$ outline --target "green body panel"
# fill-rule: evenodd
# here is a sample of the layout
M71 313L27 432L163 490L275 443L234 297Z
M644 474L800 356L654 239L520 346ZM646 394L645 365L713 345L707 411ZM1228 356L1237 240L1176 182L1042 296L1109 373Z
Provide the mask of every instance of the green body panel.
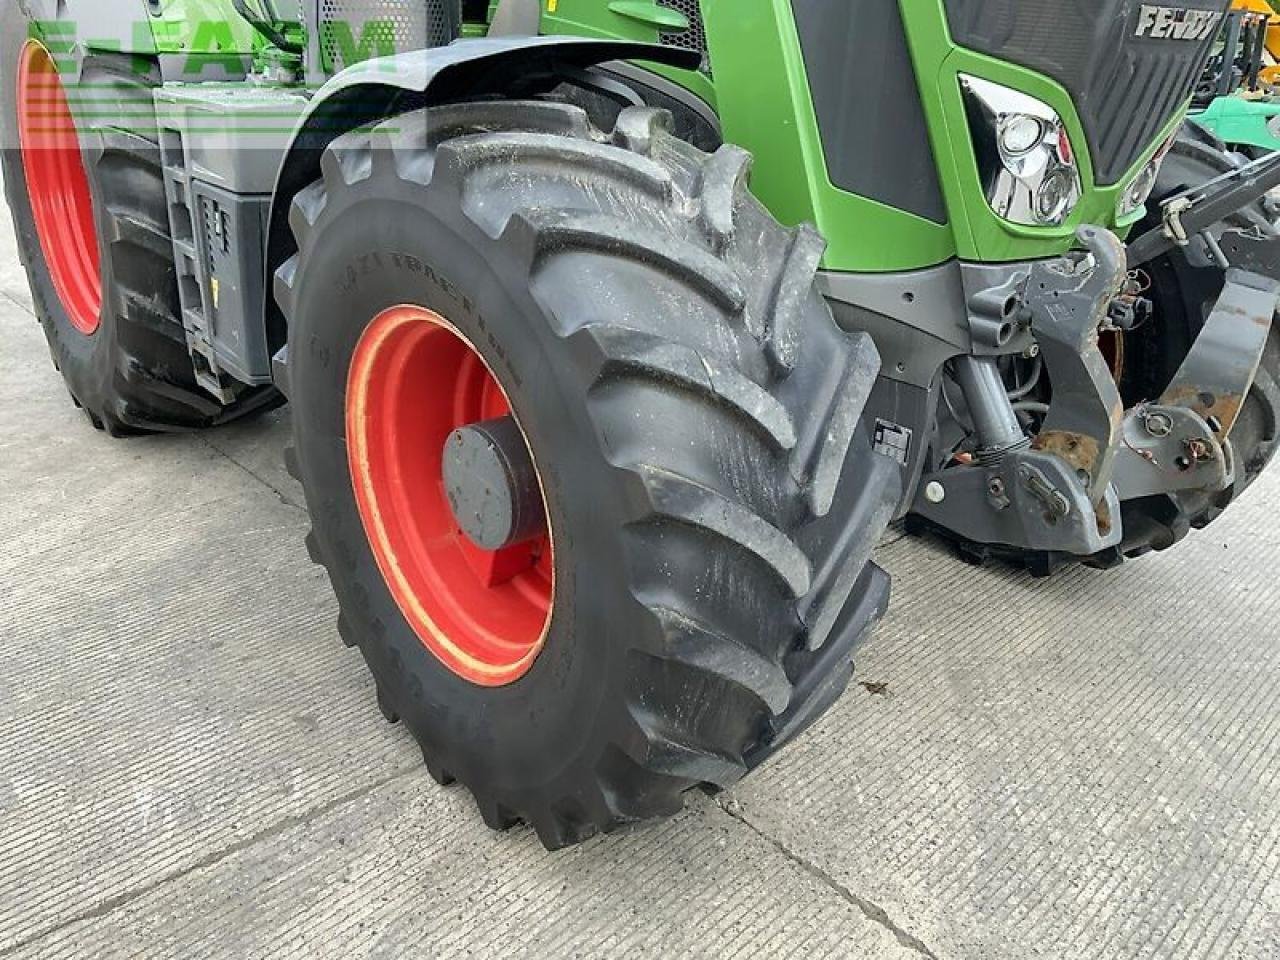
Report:
M825 267L838 271L885 272L925 268L955 257L992 263L1054 256L1073 246L1075 228L1089 222L1126 232L1142 211L1117 224L1114 212L1119 194L1182 120L1178 116L1120 183L1106 188L1095 184L1085 134L1067 92L1057 83L1035 72L958 47L951 41L942 0L899 0L949 219L944 225L835 187L829 177L791 0L701 0L712 73L654 68L706 101L719 116L725 139L751 151L755 158L753 191L783 223L813 222L829 240ZM1000 220L986 203L967 123L958 77L966 73L1012 87L1048 103L1064 118L1080 162L1085 194L1068 223L1058 228L1023 227ZM656 42L664 29L677 31L687 24L683 15L648 0L542 0L542 33ZM261 48L261 39L235 12L231 0L165 0L151 24L158 49L167 52L244 54ZM465 35L478 36L481 28L471 24ZM851 98L867 94L851 89Z
M1274 125L1280 130L1280 123L1272 124L1280 115L1280 103L1268 100L1249 100L1234 96L1217 98L1204 111L1193 114L1194 119L1227 144L1250 147L1270 151L1280 150L1280 137L1271 131Z
M1060 254L1073 247L1075 230L1083 224L1095 224L1125 233L1144 215L1141 209L1118 222L1117 204L1123 191L1181 124L1184 115L1175 117L1117 184L1103 187L1096 182L1087 139L1077 111L1067 91L1051 79L1030 70L952 44L942 0L902 0L913 11L906 25L944 192L952 220L958 254L965 259L1000 262L1023 260ZM1056 228L1022 226L1006 222L992 211L985 198L967 122L959 78L967 73L1020 91L1047 103L1063 118L1074 146L1083 184L1083 197L1068 221Z
M949 218L945 226L836 188L828 177L818 125L790 0L701 0L714 81L701 73L670 71L669 77L702 97L718 112L726 140L743 146L756 156L752 190L783 223L813 222L830 241L824 266L838 271L883 272L924 268L957 256L968 260L1004 262L1054 256L1073 247L1075 228L1088 222L1124 232L1141 218L1142 210L1117 223L1115 210L1120 193L1181 123L1177 116L1127 175L1109 188L1095 184L1084 131L1069 95L1059 84L1035 72L958 47L951 40L942 0L900 0ZM958 79L964 72L1012 87L1051 104L1065 120L1080 160L1085 195L1070 220L1059 228L1034 228L1005 223L990 210L981 185ZM641 18L620 15L602 0L544 0L543 33L655 41L659 31Z
M835 188L828 177L796 27L788 0L703 0L703 12L715 82L696 72L666 71L669 77L702 97L717 111L726 141L740 145L755 155L752 190L783 223L813 222L829 240L826 264L831 269L883 272L907 270L940 262L956 255L950 228ZM655 41L659 31L641 22L615 14L598 0L558 0L556 12L543 15L543 32Z

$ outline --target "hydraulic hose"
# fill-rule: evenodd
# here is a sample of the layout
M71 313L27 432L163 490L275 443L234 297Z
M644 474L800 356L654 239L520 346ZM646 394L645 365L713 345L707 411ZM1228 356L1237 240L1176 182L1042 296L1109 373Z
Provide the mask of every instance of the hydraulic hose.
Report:
M257 0L265 8L263 12L268 19L255 15L246 0L231 0L237 13L274 45L283 51L296 54L303 54L303 46L291 40L271 22L276 20L274 6L271 0Z

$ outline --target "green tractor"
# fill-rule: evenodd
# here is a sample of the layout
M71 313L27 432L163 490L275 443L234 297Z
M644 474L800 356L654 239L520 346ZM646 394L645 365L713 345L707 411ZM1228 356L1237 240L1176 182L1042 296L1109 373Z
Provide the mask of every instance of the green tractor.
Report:
M1190 117L1196 125L1248 158L1280 149L1280 103L1276 100L1275 86L1280 77L1280 68L1273 63L1280 50L1280 24L1269 0L1234 0L1221 34L1220 44L1213 52L1194 96Z
M872 553L891 521L948 541L968 560L1008 559L1042 575L1071 562L1111 568L1212 522L1257 476L1275 452L1280 395L1280 253L1267 196L1280 181L1280 162L1240 164L1183 121L1225 13L1226 1L850 0L8 0L3 12L4 176L34 299L58 369L93 424L115 435L212 427L289 400L294 438L285 459L303 486L314 526L306 545L328 572L340 604L340 635L368 661L384 715L411 730L435 779L467 786L489 826L529 822L549 849L679 810L686 790L730 786L799 735L848 687L852 653L887 607L890 583Z

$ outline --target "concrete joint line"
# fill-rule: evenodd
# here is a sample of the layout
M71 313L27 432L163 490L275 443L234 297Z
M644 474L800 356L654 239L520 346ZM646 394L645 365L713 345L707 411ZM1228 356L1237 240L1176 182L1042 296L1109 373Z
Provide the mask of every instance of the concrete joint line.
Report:
M0 291L0 297L19 307L23 312L35 317L35 313L29 304L5 291Z
M713 798L716 806L733 819L741 823L769 844L789 861L833 891L842 899L858 909L866 918L888 930L902 946L932 960L940 959L923 941L900 926L890 917L886 909L872 901L858 895L818 866L794 853L785 844L760 830L744 816L727 804L721 795Z
M202 435L198 435L198 439L209 449L218 454L269 491L285 506L307 515L307 510L303 507L289 499L285 492L275 486L208 439Z

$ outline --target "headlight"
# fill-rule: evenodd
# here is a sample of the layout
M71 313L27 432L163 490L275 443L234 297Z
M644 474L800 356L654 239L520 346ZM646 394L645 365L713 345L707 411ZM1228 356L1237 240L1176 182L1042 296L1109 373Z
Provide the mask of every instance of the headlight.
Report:
M1071 142L1060 116L1050 106L1024 93L975 77L964 75L960 79L967 107L971 131L988 202L995 213L1011 223L1033 226L1060 226L1067 220L1082 197L1082 185Z
M1038 118L1025 114L1015 114L1002 119L999 129L999 143L1001 151L1010 156L1023 156L1042 144L1046 132L1044 123Z
M1122 193L1117 203L1117 218L1122 219L1132 215L1144 206L1155 188L1162 163L1174 144L1176 135L1168 140Z

